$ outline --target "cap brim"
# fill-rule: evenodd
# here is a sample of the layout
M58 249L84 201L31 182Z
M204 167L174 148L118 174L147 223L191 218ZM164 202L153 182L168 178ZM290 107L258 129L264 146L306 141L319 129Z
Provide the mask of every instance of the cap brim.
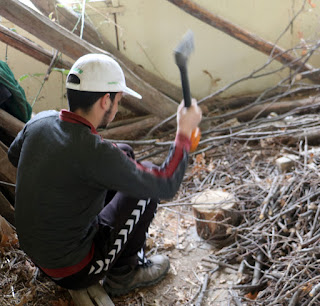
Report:
M142 99L142 96L133 90L127 87L124 89L123 88L123 93L130 95L138 99Z

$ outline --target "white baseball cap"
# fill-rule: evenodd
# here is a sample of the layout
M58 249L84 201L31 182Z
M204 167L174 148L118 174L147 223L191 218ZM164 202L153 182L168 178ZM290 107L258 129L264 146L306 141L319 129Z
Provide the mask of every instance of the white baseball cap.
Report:
M141 100L141 95L126 86L124 74L119 64L113 59L111 57L104 54L88 54L79 58L72 67L68 75L73 74L77 76L80 80L80 84L71 83L67 81L66 88L80 91L103 92L123 92L124 94L128 94Z

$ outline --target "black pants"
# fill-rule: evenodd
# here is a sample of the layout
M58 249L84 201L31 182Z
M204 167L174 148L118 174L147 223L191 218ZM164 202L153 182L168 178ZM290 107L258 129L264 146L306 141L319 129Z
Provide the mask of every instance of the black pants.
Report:
M109 191L106 198L106 204L104 208L98 215L98 231L94 239L95 250L92 260L87 266L77 273L61 279L53 279L59 286L69 289L76 289L85 288L95 283L104 277L110 268L114 266L118 266L129 265L133 266L145 263L144 250L147 231L156 212L158 201L157 199L136 199L128 196L120 192ZM134 157L131 147L125 145L120 148L127 153L130 157ZM143 164L152 167L153 165L147 162Z

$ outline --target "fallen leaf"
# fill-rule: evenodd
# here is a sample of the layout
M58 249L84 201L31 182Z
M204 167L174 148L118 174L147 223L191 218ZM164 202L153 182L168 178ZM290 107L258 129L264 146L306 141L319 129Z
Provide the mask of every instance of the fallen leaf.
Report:
M244 296L246 296L246 297L252 300L255 300L257 298L258 292L258 291L254 292L250 292Z
M17 246L18 242L18 240L17 236L15 232L11 227L7 221L1 216L0 217L0 247Z
M168 239L164 239L163 248L166 249L170 249L174 247L175 246L175 242L172 240Z
M51 305L54 306L70 306L73 304L70 304L68 300L64 300L60 298L58 299L60 300L51 301Z

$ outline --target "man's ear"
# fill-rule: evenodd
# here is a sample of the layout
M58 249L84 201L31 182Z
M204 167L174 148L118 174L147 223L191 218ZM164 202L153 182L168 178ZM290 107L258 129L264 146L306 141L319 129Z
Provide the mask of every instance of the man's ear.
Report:
M107 111L110 108L111 104L110 94L108 93L107 93L102 97L100 99L100 104L101 108Z

